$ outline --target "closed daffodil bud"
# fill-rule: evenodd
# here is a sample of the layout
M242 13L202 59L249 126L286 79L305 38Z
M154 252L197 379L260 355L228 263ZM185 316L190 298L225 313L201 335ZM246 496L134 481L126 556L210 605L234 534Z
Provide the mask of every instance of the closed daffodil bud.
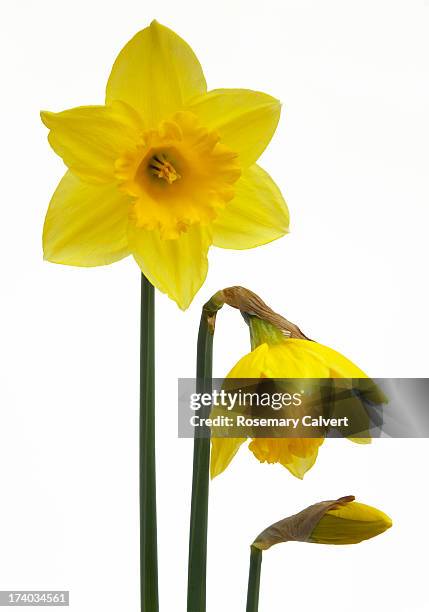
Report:
M320 502L308 507L297 514L286 518L270 526L257 536L250 548L250 561L246 612L259 612L259 594L262 558L262 553L276 544L292 541L339 545L354 544L370 539L384 532L392 526L392 520L381 511L373 507L356 502L354 496L346 496L338 499Z
M354 496L347 496L334 500L325 501L312 505L295 515L286 518L272 525L257 536L252 546L260 550L267 550L272 546L281 542L294 541L336 545L355 544L372 538L384 532L392 526L392 520L384 513L378 509L355 501Z
M347 408L362 426L354 430L361 433L349 438L358 443L370 443L368 414L361 397L377 405L387 402L387 399L374 382L357 366L337 351L309 339L298 327L270 309L257 295L242 287L232 287L216 293L218 299L240 310L248 324L250 329L252 351L243 357L229 372L226 379L275 379L277 385L281 379L318 379L327 378L338 379L335 383L335 393L342 387L341 379L357 379L358 393L350 393L350 384L345 384ZM249 449L260 462L279 463L286 468L295 476L302 479L307 471L313 466L317 458L319 448L324 441L324 437L292 437L286 438L254 437L249 444ZM212 478L222 473L228 466L246 438L212 437L211 472Z

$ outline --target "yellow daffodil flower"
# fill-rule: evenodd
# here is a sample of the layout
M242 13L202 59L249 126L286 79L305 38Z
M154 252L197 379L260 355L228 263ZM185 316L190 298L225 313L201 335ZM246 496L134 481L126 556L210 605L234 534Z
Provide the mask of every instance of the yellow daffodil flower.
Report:
M299 338L287 338L277 329L265 321L252 316L253 339L266 340L257 346L253 351L246 355L232 368L227 377L232 379L297 378L368 378L365 373L344 356L332 349L312 341ZM249 448L260 462L279 463L289 470L293 475L301 479L314 464L318 454L318 450L325 438L254 438L249 445ZM247 440L244 438L212 437L211 470L212 478L223 472L228 466L240 447ZM353 439L361 443L370 442L369 438ZM360 407L360 402L356 398L356 402Z
M356 544L379 535L392 526L392 519L379 509L355 501L354 496L348 496L337 499L321 502L313 505L294 515L284 519L272 525L257 536L252 546L260 550L266 550L276 544L289 541L297 541L324 544L339 545Z
M69 170L58 185L50 204L45 223L43 239L45 258L51 262L77 266L95 266L113 263L131 254L152 284L175 300L182 309L186 309L205 279L207 272L207 252L211 244L222 248L249 249L279 238L288 231L288 211L280 191L268 174L255 163L270 141L279 120L280 106L279 101L264 93L241 89L220 89L208 91L201 67L191 48L176 33L154 21L126 44L115 61L107 86L105 105L79 107L57 113L42 112L42 120L50 130L49 141L56 153L62 157Z

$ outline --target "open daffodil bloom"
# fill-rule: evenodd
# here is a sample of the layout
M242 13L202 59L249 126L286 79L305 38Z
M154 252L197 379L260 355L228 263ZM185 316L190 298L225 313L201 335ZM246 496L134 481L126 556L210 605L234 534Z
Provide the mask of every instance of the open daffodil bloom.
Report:
M182 309L187 308L207 275L207 253L210 245L226 248L248 249L274 240L288 232L288 210L279 190L268 174L255 163L271 139L279 120L280 106L279 101L264 93L239 89L207 91L202 69L191 48L171 30L154 21L150 26L137 34L122 50L114 64L107 86L105 106L82 106L58 113L42 112L42 120L50 130L49 142L69 168L54 194L47 214L44 231L44 257L53 262L78 266L97 266L111 263L132 254L150 282L177 302Z

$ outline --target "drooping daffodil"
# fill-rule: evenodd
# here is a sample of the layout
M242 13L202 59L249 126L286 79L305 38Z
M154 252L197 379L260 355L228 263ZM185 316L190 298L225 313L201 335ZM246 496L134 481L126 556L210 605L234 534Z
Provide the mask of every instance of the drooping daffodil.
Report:
M220 292L225 302L241 310L249 325L252 351L239 360L227 375L225 383L230 379L241 381L245 379L259 380L277 379L276 385L280 383L279 379L358 379L360 386L364 388L365 397L373 400L375 404L380 405L386 402L387 398L372 380L357 366L337 351L307 338L298 327L271 310L257 295L242 287L233 287ZM296 477L302 479L307 471L313 466L317 458L319 449L325 437L253 437L248 448L260 462L279 463L290 471ZM210 469L212 478L222 473L229 465L246 438L213 436L212 440L211 461ZM359 394L355 395L353 388L346 400L348 409L356 413L356 422L365 424L358 430L363 435L347 436L355 442L364 444L370 442L368 414Z
M272 138L280 116L280 102L266 93L242 89L219 89L208 91L202 69L192 49L174 32L154 21L150 26L136 34L123 48L115 62L107 84L105 105L77 107L57 113L42 111L42 120L49 129L49 142L68 167L51 200L44 227L43 242L45 259L56 263L86 267L110 264L131 254L151 283L186 309L205 280L208 266L207 253L211 245L229 249L249 249L272 241L287 233L289 219L287 207L279 189L270 177L256 162Z

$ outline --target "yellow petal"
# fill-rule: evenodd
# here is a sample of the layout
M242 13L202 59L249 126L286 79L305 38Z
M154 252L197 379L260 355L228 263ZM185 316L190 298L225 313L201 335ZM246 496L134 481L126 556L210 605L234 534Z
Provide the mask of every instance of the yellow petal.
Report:
M306 350L305 341L288 339L283 342L269 347L264 374L267 378L326 378L330 376L329 369L323 361L317 355Z
M325 363L330 370L329 377L352 378L367 378L367 375L356 365L340 353L328 347L318 343L310 341L297 339L288 339L288 343L292 345L293 344L311 354Z
M246 440L246 438L218 438L214 437L212 440L212 446L210 462L210 470L212 478L216 477L226 469L234 457L240 447ZM259 378L261 375L265 358L268 348L268 344L262 344L250 353L245 355L233 368L229 373L226 378L238 379L243 378ZM227 379L224 384L224 387L228 388Z
M119 54L114 64L107 84L106 101L121 100L126 102L141 113L149 127L156 127L162 119L167 119L169 115L183 108L189 99L206 91L206 84L202 69L194 53L187 43L171 30L154 21L150 26L139 32L126 44Z
M44 258L52 262L69 265L88 267L109 264L129 255L127 233L129 198L110 185L96 186L84 183L68 171L59 184L53 196L46 216L43 234Z
M294 456L291 462L284 465L289 471L295 477L302 480L307 471L308 471L312 468L316 461L318 456L318 448L324 441L320 439L314 439L313 442L319 442L318 446L315 445L315 448L313 453L307 457L300 457Z
M254 438L248 448L261 463L279 463L290 471L291 474L302 480L305 474L314 464L317 458L318 453L318 449L323 442L323 439L316 438L310 439L278 438Z
M246 439L244 438L228 438L212 438L211 443L210 472L212 478L214 478L222 473L229 465L240 447Z
M197 225L193 225L177 239L163 240L157 230L146 230L138 227L130 221L128 232L130 249L142 271L152 284L176 302L181 309L186 310L206 278L208 267L207 252L211 242L211 237L207 228Z
M276 129L280 115L281 106L278 100L264 93L242 89L218 89L209 92L192 101L188 109L199 117L203 125L218 132L222 143L232 150L239 154L241 167L248 166L256 162L269 143Z
M349 440L359 444L371 444L371 438L369 430L371 422L364 400L368 400L373 403L380 404L387 403L388 399L380 388L356 365L340 353L329 347L311 341L295 339L288 339L287 343L291 349L302 350L306 360L311 356L317 359L328 368L329 372L328 376L335 379L354 379L352 387L349 380L345 383L350 393L344 395L344 388L340 380L335 383L335 387L341 398L343 394L343 399L337 400L336 405L339 417L349 413L352 418L356 436L347 436ZM314 378L322 376L315 373Z
M269 351L268 345L265 342L239 360L236 364L230 371L227 376L227 378L238 379L244 378L256 379L262 377L265 366L266 357Z
M279 189L269 175L257 165L253 165L245 170L240 178L234 186L235 196L220 213L213 225L213 239L214 245L222 248L239 249L253 248L270 242L279 238L288 232L289 224L289 215L287 206Z
M114 166L116 159L127 150L134 148L140 136L143 126L138 114L125 104L119 102L109 106L86 106L74 108L58 113L43 111L41 115L42 121L50 130L48 139L55 152L62 157L67 166L77 175L87 182L102 183L115 181Z

